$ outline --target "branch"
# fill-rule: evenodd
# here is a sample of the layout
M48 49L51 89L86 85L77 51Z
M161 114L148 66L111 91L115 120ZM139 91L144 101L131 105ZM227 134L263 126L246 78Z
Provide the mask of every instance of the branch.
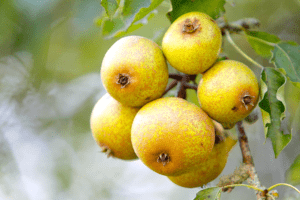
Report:
M236 125L237 125L238 135L239 142L243 158L243 163L248 164L250 167L248 171L249 179L248 177L247 182L251 185L256 187L257 188L261 188L261 184L260 182L255 168L254 165L253 159L251 154L250 149L248 142L248 138L247 137L243 126L242 121L238 121ZM257 200L258 199L265 198L266 196L266 192L261 193L263 192L256 191Z
M164 96L164 95L178 84L178 82L180 82L180 86L176 96L185 99L186 99L186 89L193 89L197 91L197 86L195 82L197 75L178 74L171 73L169 74L169 78L174 79L166 89L162 96ZM188 82L193 81L194 83L195 84L191 84Z
M230 23L229 24L225 18L224 20L224 16L217 19L218 26L220 27L222 35L224 36L225 34L225 30L227 30L231 32L232 33L239 33L243 31L255 28L260 26L260 24L259 20L255 19L256 18L251 18L241 19Z
M253 159L250 150L248 142L248 139L245 133L244 126L243 128L242 121L238 121L236 125L237 125L238 133L238 138L242 154L243 158L243 163L248 164L250 164L254 166Z
M218 184L219 188L220 187L228 185L239 184L246 180L249 184L250 185L260 189L264 191L262 192L256 189L256 195L258 200L261 199L266 199L268 192L264 187L262 187L258 177L250 150L247 137L243 126L242 121L240 121L236 123L237 126L238 138L243 159L243 162L238 169L235 170L234 173L220 178L220 182ZM223 188L223 191L227 191L229 192L234 188Z
M181 81L183 77L183 75L179 74L169 73L169 78L177 80L177 81Z
M242 183L249 178L249 174L248 173L250 166L251 165L243 164L243 163L238 167L240 168L235 169L235 171L231 174L221 177L219 183L216 185L219 187L223 187L229 185L240 184ZM231 192L233 188L233 187L229 188L223 188L222 192Z
M178 92L177 93L177 97L181 98L186 99L186 90L185 83L189 82L189 77L188 75L184 75L181 80L180 88Z
M181 83L185 86L185 88L189 89L193 89L197 91L198 86L196 85L190 84L186 82Z
M163 94L161 95L163 96L178 84L178 81L177 80L173 80L167 87Z

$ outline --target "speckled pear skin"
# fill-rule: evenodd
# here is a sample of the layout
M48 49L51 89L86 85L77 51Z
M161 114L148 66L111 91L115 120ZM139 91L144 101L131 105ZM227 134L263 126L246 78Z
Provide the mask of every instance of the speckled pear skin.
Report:
M203 75L202 79L199 83L197 93L198 99L202 109L213 119L224 125L228 126L230 128L237 122L243 119L250 114L257 104L259 97L259 85L255 74L247 66L240 62L232 60L224 60L218 62L206 72ZM243 98L245 97L251 100L245 104Z
M179 176L168 176L169 179L174 183L182 187L190 188L201 187L217 178L222 172L226 165L229 153L233 146L236 144L237 140L233 138L229 137L226 138L226 139L215 145L209 157L209 159L201 163L193 170L187 173L183 174Z
M93 137L104 153L105 152L109 156L125 160L129 160L138 159L133 149L131 142L131 127L135 116L139 109L123 105L114 99L107 93L95 104L92 112L90 120L90 124L93 136Z
M138 36L128 36L122 38L113 44L106 53L102 62L101 71L101 79L105 88L110 95L118 101L125 105L135 107L139 107L157 98L161 97L168 83L168 70L165 57L158 45L154 42L146 38ZM118 81L121 75L127 76L129 83L124 86L122 86Z
M197 106L183 99L175 97L167 97L155 100L147 104L140 109L135 118L132 127L132 142L134 150L142 162L151 169L156 172L163 175L179 175L188 171L200 163L207 159L214 145L215 139L215 135L214 126L212 121L205 112L204 112ZM159 161L159 156L163 153L169 155L169 160L164 163Z
M162 48L165 56L172 67L183 73L188 74L195 74L202 73L212 66L216 60L218 56L221 47L222 41L222 37L220 29L215 21L208 15L204 13L196 12L191 12L185 14L181 16L173 22L165 34L162 41ZM189 19L196 31L190 30L186 30L184 24L188 24Z

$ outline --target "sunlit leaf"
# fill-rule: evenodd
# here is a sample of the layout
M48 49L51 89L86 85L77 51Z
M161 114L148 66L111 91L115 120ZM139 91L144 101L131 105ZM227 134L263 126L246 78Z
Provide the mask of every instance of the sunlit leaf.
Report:
M135 22L132 24L131 25L126 31L122 31L118 32L115 36L117 37L121 37L129 33L134 31L147 24L149 20L153 18L157 12L158 11L154 10L150 12L150 13L140 20Z
M193 200L219 200L221 195L221 188L217 187L210 187L212 188L208 188L200 191L196 194L196 198Z
M120 2L120 0L102 0L101 3L102 6L104 7L107 14L110 18L112 18L119 6Z
M136 22L142 19L151 12L163 2L163 0L152 0L150 4L149 5L151 6L147 7L141 7L141 8L137 14L135 16L133 22ZM128 7L130 8L132 6L139 6L141 3L141 1L135 1L129 0L131 1L127 0L129 1L125 1L125 8Z
M300 87L300 45L294 44L290 42L279 42L275 47L273 51L273 55L271 59L271 60L275 65L277 68L281 68L285 70L286 74L287 77L298 87Z
M299 185L300 183L300 153L296 158L293 163L287 171L286 174L286 181L291 184L295 185Z
M103 23L103 33L107 38L111 38L111 37L124 35L124 32L129 33L129 31L132 31L146 23L147 23L147 20L155 14L154 9L161 4L163 0L147 0L143 1L137 0L125 0L123 11L121 14L116 17L112 19L106 19ZM132 26L134 26L134 28L130 29L128 29Z
M285 104L283 95L284 91L283 91L286 80L285 76L280 72L275 69L271 68L264 68L261 75L261 93L262 99L259 103L259 106L261 109L265 131L266 138L270 138L272 142L274 154L276 159L280 153L291 140L291 134L284 134L282 128L281 123L285 116Z
M274 49L274 44L280 42L280 40L277 36L269 34L270 33L255 31L245 31L246 37L251 46L256 52L259 55L268 58L270 58L272 55L271 51Z
M214 19L215 19L219 16L221 12L225 12L224 6L225 2L225 0L200 0L196 1L190 0L171 0L172 6L172 11L170 11L167 15L169 18L171 22L175 21L178 17L186 13L195 11L199 12L203 12L209 15Z

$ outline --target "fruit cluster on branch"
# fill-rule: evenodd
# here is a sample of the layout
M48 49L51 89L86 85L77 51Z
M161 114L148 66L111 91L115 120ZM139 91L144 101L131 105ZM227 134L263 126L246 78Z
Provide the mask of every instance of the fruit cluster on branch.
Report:
M101 80L108 93L98 101L93 110L91 117L91 129L95 140L105 153L113 157L128 160L139 158L144 164L157 173L167 176L171 181L180 186L189 188L202 186L218 177L226 165L228 155L237 140L225 134L223 128L230 129L239 121L248 116L257 104L259 93L258 82L253 72L245 64L232 60L216 61L221 51L222 37L222 31L214 20L204 13L192 12L183 15L173 22L163 37L161 48L154 42L146 38L138 36L129 36L122 38L112 45L106 53L101 65ZM193 89L197 91L197 95L201 108L186 100L186 89ZM178 84L180 85L176 97L162 97L168 92ZM169 74L167 62L181 74ZM197 86L195 81L196 75L202 73L202 78ZM167 86L169 78L174 80Z

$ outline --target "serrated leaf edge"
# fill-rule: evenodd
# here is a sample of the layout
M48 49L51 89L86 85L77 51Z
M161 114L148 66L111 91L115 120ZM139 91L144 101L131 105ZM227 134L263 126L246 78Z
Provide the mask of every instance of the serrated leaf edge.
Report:
M273 47L278 47L286 56L290 62L293 70L295 73L296 75L297 73L297 72L293 63L291 59L290 61L290 57L289 57L287 52L283 50L280 46L280 44L285 43L283 42L279 43L274 45L276 46ZM282 68L276 65L275 60L274 49L272 52L272 56L270 61L274 64L275 67L279 69L279 68L281 69L285 69L283 68ZM297 76L297 79L299 79L298 82L300 82L300 80Z

